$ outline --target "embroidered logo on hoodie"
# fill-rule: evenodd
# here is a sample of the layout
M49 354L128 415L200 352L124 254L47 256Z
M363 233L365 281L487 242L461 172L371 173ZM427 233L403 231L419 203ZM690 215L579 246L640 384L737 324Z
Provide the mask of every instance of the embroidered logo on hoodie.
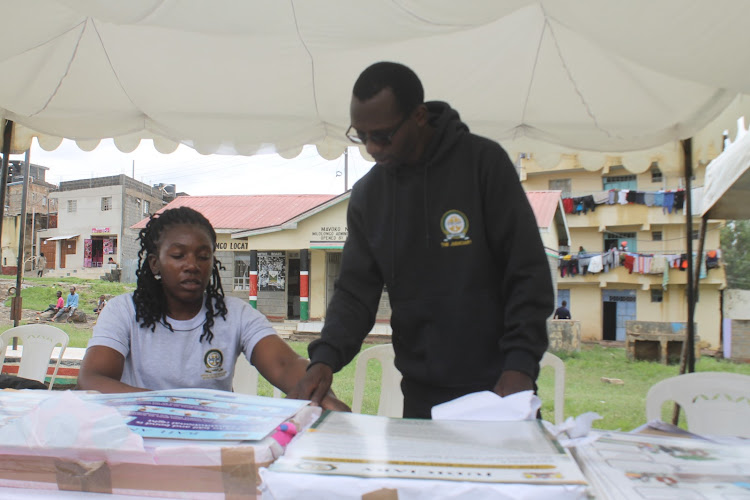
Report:
M448 247L468 245L472 243L471 239L467 235L469 228L469 223L468 219L464 213L458 210L449 210L442 215L441 222L441 230L445 236L441 244L442 247Z

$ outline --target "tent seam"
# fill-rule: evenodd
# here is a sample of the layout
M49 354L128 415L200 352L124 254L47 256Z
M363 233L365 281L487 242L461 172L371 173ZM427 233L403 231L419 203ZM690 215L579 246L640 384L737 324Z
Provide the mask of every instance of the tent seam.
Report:
M143 127L145 130L145 120L146 116L133 100L123 85L109 55L105 45L96 25L96 23L92 18L92 25L98 39L101 47L107 60L107 62L120 88L129 101L140 113L143 117Z
M561 47L560 47L546 12L543 6L541 6L545 21L545 28L549 27L550 34L557 52L558 56L567 76L580 100L583 105L586 112L591 118L595 127L603 132L609 138L615 137L620 138L622 137L614 135L600 125L596 117L579 88L563 56Z
M525 122L527 108L530 97L531 87L534 81L537 64L539 60L539 54L540 56L542 42L548 25L547 20L546 13L542 7L542 12L544 16L545 20L542 31L541 31L534 60L534 63L530 79L528 85L521 118L521 126L515 127L514 132L513 140L517 139L519 130Z
M328 126L321 118L318 105L316 81L315 74L315 65L313 55L305 42L300 31L298 20L294 3L294 0L290 0L290 4L294 20L295 29L299 40L308 55L310 62L311 68L312 95L315 108L315 112L318 119L324 128L326 138L328 135Z
M82 26L82 28L77 39L75 47L69 60L66 66L64 74L60 78L55 88L42 107L28 116L33 117L45 111L58 92L63 82L68 75L78 52L83 35L85 31L87 20L76 26Z

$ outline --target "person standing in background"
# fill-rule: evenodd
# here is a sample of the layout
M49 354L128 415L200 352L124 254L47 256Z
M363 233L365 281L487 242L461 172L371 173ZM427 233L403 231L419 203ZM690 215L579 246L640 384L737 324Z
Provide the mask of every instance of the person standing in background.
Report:
M568 305L564 299L559 307L554 311L553 319L564 319L568 320L571 319L571 314L569 310L566 306Z
M39 256L37 259L36 268L38 277L43 277L47 262L43 252L40 252Z

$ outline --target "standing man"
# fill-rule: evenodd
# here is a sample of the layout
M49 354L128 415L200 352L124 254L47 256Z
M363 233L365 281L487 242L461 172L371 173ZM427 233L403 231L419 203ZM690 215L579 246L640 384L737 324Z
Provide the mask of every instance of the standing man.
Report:
M569 310L566 306L568 305L564 299L561 303L561 306L556 309L553 316L553 319L567 319L567 320L571 319L571 315Z
M422 83L412 70L398 63L382 62L368 67L355 82L350 110L351 125L346 135L355 143L364 144L377 163L353 188L348 209L348 237L343 252L342 268L320 338L309 345L310 367L290 396L320 402L332 382L332 375L353 359L374 323L383 285L387 286L391 307L395 364L403 375L404 417L431 418L431 407L475 391L491 390L502 396L535 388L540 360L548 345L546 323L554 304L550 271L534 216L511 160L497 143L471 134L454 109L444 102L424 102Z
M69 294L66 298L65 307L56 313L52 320L56 320L66 313L68 314L67 321L69 321L75 312L78 307L79 303L79 296L76 292L76 288L71 285Z
M40 252L39 256L37 260L37 271L38 277L43 277L44 271L45 271L46 263L47 262L43 252Z

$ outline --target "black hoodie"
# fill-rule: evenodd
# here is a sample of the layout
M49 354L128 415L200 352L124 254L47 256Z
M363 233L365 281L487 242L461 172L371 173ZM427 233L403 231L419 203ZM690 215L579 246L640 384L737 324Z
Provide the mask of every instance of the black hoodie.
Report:
M311 361L327 363L336 372L355 358L363 340L373 326L383 285L387 287L392 313L391 322L397 367L404 376L402 387L407 405L411 397L438 402L479 390L491 390L504 369L521 371L536 379L540 360L547 347L546 321L554 307L550 270L533 213L510 158L496 142L471 134L455 110L445 103L427 102L435 132L422 161L418 165L387 167L376 164L353 188L348 209L348 237L343 252L342 266L320 339L308 346Z

